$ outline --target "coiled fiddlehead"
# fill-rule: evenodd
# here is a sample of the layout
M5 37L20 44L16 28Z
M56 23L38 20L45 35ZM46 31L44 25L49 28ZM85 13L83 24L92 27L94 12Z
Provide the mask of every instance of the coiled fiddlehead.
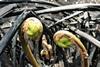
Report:
M70 46L72 43L76 45L74 46L77 46L79 48L81 56L82 62L82 67L89 67L88 60L88 54L86 49L80 40L73 34L67 31L62 30L57 32L56 32L53 37L55 43L60 47L66 48Z
M29 17L31 18L26 19L23 23L20 30L20 36L19 37L21 41L23 50L25 53L27 58L31 63L34 67L40 67L40 66L36 60L33 54L32 53L32 52L27 40L29 39L34 40L34 41L39 39L43 31L43 27L41 23L38 19L34 17Z

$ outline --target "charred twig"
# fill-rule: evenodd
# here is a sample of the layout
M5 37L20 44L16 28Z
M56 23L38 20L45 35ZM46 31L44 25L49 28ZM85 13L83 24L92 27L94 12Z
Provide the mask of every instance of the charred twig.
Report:
M7 44L12 38L22 23L22 22L25 18L26 16L29 12L24 11L17 19L14 23L15 23L14 26L9 29L9 30L4 36L1 40L0 43L0 55L2 53L4 49L7 45Z
M59 6L59 4L51 2L45 1L37 1L39 0L35 1L36 0L32 1L28 1L30 0L26 1L25 0L23 1L6 1L8 2L4 1L0 1L0 4L7 4L20 3L36 3L48 5L55 6Z
M73 5L67 5L58 7L54 7L50 8L37 11L35 12L38 14L50 13L55 12L68 11L75 10L73 11L77 10L75 11L81 11L86 10L84 11L89 10L96 11L93 9L99 10L100 10L99 8L100 6L100 4L75 4ZM97 9L97 7L98 7L98 8Z
M13 8L17 7L17 4L11 4L9 5L8 5L0 9L0 18L1 18L5 15L9 13L10 13Z
M74 27L70 27L70 29L81 36L85 38L95 45L96 46L100 48L100 41L99 41L93 37L82 31L81 31L78 29Z
M60 23L62 23L62 21L67 20L80 14L84 12L83 11L79 11L77 12L76 12L68 16L63 18L60 20L59 20L54 24L49 26L49 28L50 28Z

